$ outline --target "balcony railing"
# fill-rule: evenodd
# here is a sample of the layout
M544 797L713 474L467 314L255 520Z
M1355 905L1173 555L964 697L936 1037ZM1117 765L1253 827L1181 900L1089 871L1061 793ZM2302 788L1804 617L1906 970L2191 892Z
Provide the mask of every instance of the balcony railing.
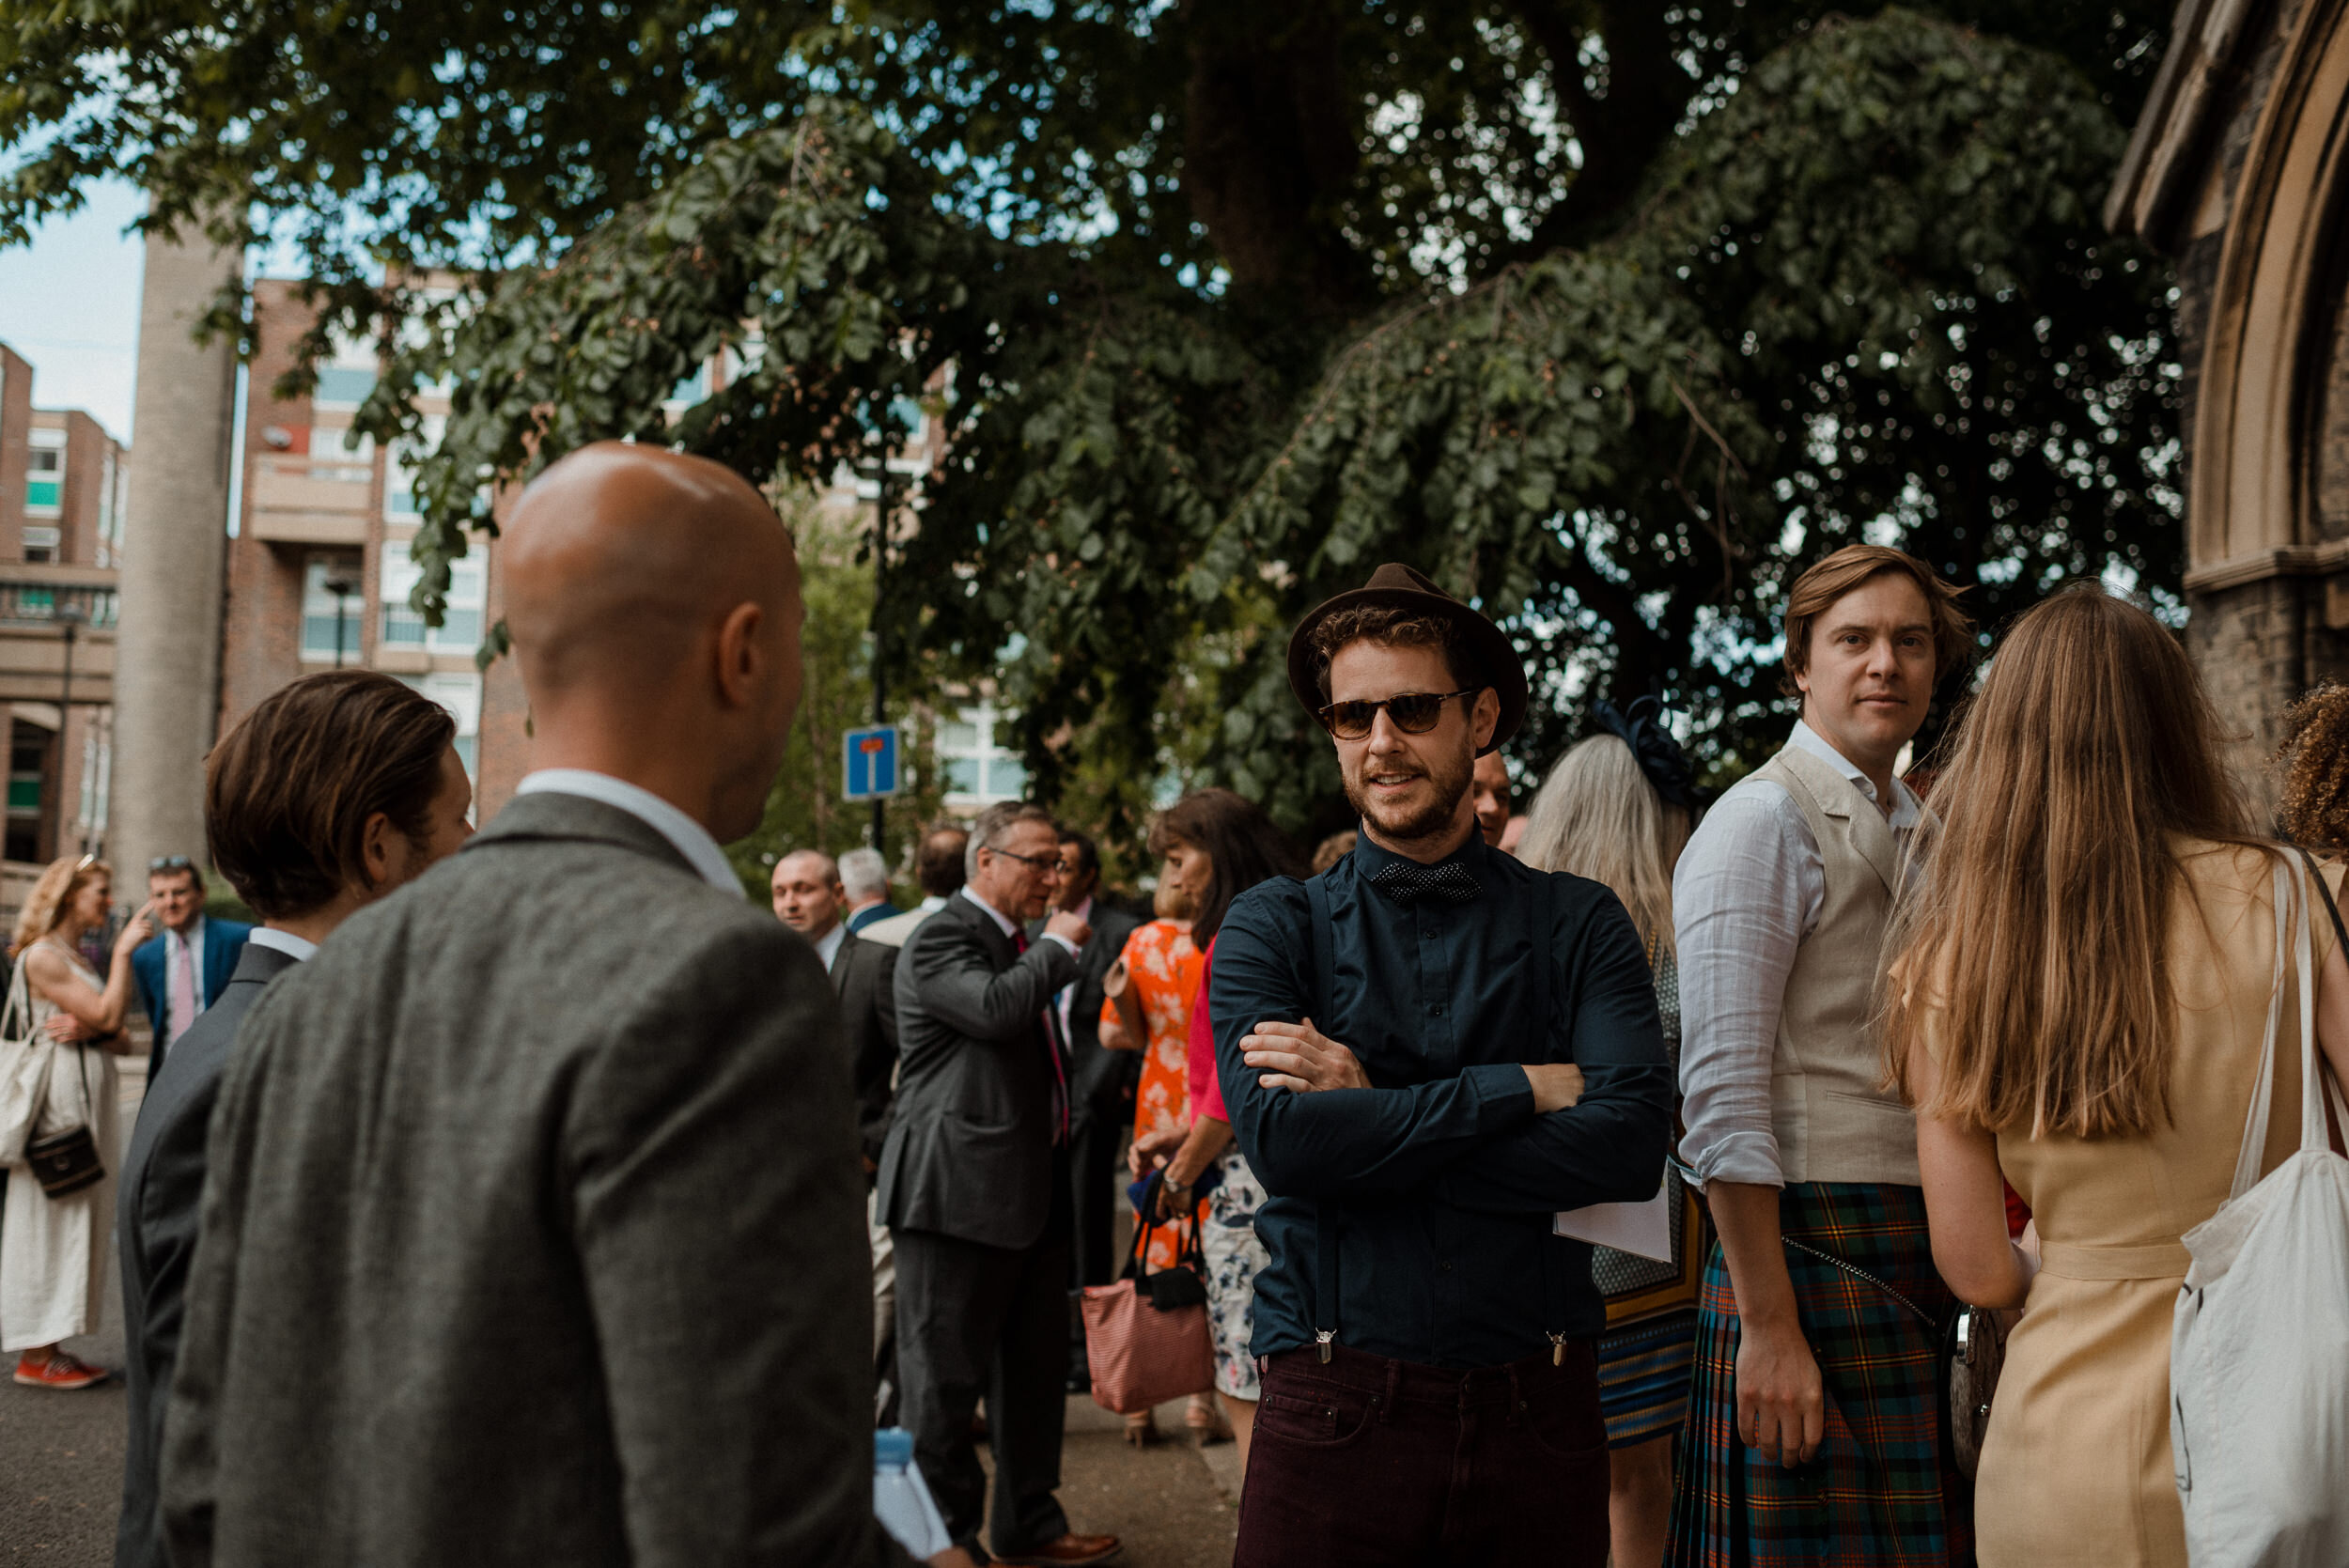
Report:
M114 588L50 582L0 581L0 625L55 625L78 612L81 625L88 630L113 631L118 618L118 594Z

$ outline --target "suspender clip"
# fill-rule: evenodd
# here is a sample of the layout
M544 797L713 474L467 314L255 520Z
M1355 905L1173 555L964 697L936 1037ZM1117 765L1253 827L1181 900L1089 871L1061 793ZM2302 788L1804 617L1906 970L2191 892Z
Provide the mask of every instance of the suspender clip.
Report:
M1331 1346L1334 1336L1335 1329L1317 1329L1315 1335L1318 1346L1318 1360L1325 1365L1331 1360Z
M1560 1332L1548 1332L1548 1337L1553 1344L1553 1366L1563 1366L1563 1357L1567 1336Z

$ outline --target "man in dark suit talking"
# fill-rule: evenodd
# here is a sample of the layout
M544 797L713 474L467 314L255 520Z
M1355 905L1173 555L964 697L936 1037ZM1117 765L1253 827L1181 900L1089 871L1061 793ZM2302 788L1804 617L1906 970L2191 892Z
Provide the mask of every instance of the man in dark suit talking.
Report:
M986 1483L970 1429L976 1400L986 1392L994 1467L993 1555L1009 1563L1069 1564L1102 1562L1120 1549L1115 1536L1073 1534L1058 1501L1071 1219L1069 1153L1072 1108L1068 1060L1048 1017L1057 992L1076 980L1090 928L1077 914L1054 909L1033 942L1022 925L1044 915L1060 880L1057 831L1048 812L1010 802L982 812L969 838L967 884L908 939L895 974L901 1063L898 1094L879 1172L878 1206L895 1241L904 1420L952 1537L975 1548Z
M490 1568L901 1568L911 1560L874 1518L867 1244L837 1000L810 947L750 904L720 845L758 824L801 691L799 582L788 530L753 488L720 464L647 446L605 442L564 457L522 492L499 542L506 622L534 722L534 768L506 809L448 862L358 914L254 1003L220 1094L184 1340L166 1427L163 1488L166 1540L177 1566Z

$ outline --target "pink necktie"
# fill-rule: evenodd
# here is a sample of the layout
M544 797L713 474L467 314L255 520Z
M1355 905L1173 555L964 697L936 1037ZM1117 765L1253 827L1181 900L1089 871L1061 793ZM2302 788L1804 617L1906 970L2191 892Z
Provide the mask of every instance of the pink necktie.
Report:
M193 958L190 944L183 939L174 943L178 955L170 979L168 1001L171 1027L166 1044L175 1043L193 1022L197 1011Z

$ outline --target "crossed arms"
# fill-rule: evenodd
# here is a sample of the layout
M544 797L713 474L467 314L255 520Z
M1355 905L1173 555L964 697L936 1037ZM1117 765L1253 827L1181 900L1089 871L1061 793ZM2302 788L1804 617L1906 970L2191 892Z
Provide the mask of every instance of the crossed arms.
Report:
M1367 1198L1433 1195L1458 1207L1500 1213L1536 1213L1598 1203L1645 1200L1656 1192L1671 1128L1671 1089L1647 963L1626 916L1610 901L1590 914L1566 953L1552 1021L1539 1038L1499 1050L1448 1077L1405 1085L1377 1084L1353 1050L1304 1023L1314 1005L1302 894L1291 910L1276 898L1252 897L1236 906L1217 938L1210 999L1219 1076L1245 1156L1268 1191L1279 1196Z

